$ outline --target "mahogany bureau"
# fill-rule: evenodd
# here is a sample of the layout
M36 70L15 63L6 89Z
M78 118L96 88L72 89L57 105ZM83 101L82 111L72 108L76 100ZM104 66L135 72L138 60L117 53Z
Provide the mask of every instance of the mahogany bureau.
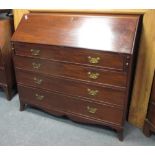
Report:
M123 131L124 123L126 119L127 109L131 92L133 68L135 64L135 60L137 51L136 46L138 39L138 33L140 25L140 15L121 15L99 14L65 13L31 13L23 16L23 17L17 29L12 38L12 40L14 47L14 61L17 81L20 101L20 111L24 110L26 105L37 107L52 114L59 116L66 116L74 121L86 123L104 125L113 128L118 132L118 136L121 141L123 138Z
M150 97L148 110L146 119L145 120L143 131L145 135L149 137L154 132L155 134L155 72L154 75L152 87L151 93Z
M5 91L7 99L10 100L15 92L15 89L16 85L14 72L12 56L11 43L11 38L13 31L13 20L9 17L6 16L6 13L0 13L0 88L1 88Z

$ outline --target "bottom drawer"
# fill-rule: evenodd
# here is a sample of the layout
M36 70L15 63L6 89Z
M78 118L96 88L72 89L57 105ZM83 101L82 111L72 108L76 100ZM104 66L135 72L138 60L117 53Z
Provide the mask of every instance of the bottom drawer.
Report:
M53 93L32 88L19 85L18 84L18 88L20 99L26 103L29 104L35 105L39 107L40 105L40 108L43 107L49 110L54 110L61 111L65 112L66 115L70 113L75 114L80 116L80 115L91 118L97 119L98 121L115 124L116 125L120 125L122 124L123 116L123 111L119 109L115 108L105 105L101 105L94 102L89 101L78 98L71 97L55 93Z
M5 79L4 70L2 69L0 69L0 84L6 83Z
M151 103L149 109L149 117L148 115L150 122L151 120L151 122L155 127L155 103Z

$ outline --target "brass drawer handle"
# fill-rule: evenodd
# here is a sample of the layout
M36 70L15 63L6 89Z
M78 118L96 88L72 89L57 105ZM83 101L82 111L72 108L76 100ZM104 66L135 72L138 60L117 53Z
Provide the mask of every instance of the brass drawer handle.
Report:
M33 69L39 69L41 65L41 64L38 63L38 64L34 62L32 63Z
M91 79L97 79L98 78L100 74L98 73L96 73L88 72L88 77Z
M87 90L89 95L94 96L96 96L97 95L99 91L97 90L92 90L88 88Z
M36 99L41 101L42 99L43 101L44 97L43 95L40 95L36 93L35 95Z
M95 64L99 63L100 57L96 57L96 58L89 56L88 55L88 59L89 63L94 64Z
M39 56L40 54L40 50L34 49L30 49L31 52L33 56Z
M97 110L97 108L92 108L94 107L87 106L87 111L90 113L95 114Z
M34 79L34 83L39 84L41 84L43 80L35 77L32 79Z

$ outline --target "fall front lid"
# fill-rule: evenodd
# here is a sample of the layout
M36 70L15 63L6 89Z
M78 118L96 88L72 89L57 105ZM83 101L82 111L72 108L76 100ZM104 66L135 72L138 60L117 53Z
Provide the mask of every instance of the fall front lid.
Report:
M83 16L77 13L71 15L68 13L31 13L23 16L23 17L16 31L13 36L12 41L21 42L34 43L50 45L62 46L82 48L100 50L117 52L124 53L132 53L133 46L133 42L135 38L135 34L138 24L140 15L111 15L103 14L101 17L101 14L97 15L87 14Z

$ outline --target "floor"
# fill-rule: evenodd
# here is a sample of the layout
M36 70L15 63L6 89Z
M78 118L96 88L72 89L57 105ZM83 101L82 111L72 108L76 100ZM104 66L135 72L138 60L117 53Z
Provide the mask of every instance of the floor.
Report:
M7 101L4 94L0 90L0 146L9 145L19 145L17 146L24 145L34 146L39 145L40 146L50 145L69 146L67 145L90 146L104 146L111 145L109 146L120 145L155 145L155 135L153 135L149 138L145 137L140 129L134 127L126 122L124 136L125 137L123 142L119 141L115 132L101 127L76 123L68 119L64 118L55 117L39 110L32 108L28 108L22 112L19 111L19 99L17 94L11 101Z

